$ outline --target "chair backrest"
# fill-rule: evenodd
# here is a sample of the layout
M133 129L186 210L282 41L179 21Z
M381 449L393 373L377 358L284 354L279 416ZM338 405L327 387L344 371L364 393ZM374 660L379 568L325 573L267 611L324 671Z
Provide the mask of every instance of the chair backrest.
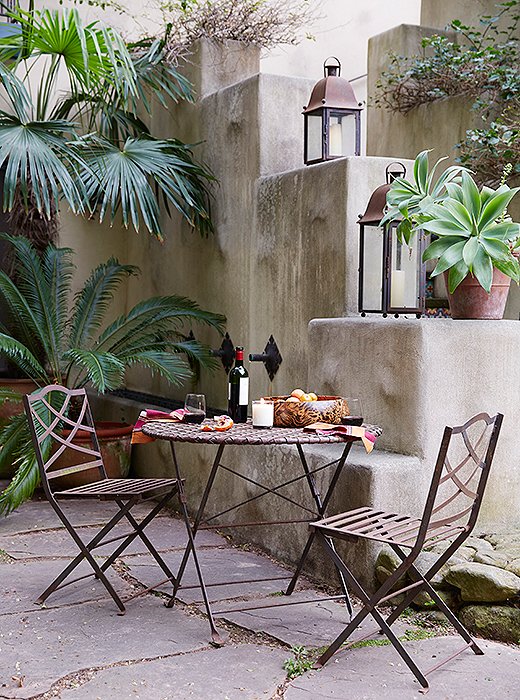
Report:
M492 418L486 413L480 413L471 418L464 425L445 429L421 523L416 545L421 547L426 538L431 539L438 531L439 539L448 539L463 532L465 537L469 536L475 525L480 508L503 419L503 415L499 413Z
M99 480L107 477L101 454L88 399L85 389L71 390L59 385L49 385L38 391L23 397L25 410L38 463L42 484L49 498L56 489L50 485L55 479L80 472L92 471L92 481ZM61 466L59 460L66 465Z

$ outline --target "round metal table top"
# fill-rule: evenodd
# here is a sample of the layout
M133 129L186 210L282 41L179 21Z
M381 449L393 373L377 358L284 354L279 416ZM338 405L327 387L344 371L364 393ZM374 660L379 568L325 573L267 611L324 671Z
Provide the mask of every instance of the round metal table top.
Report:
M247 423L238 423L228 430L223 432L213 431L202 431L200 424L191 424L169 421L155 421L151 420L143 425L142 430L145 435L158 439L164 439L174 442L182 442L204 444L248 445L301 444L339 444L360 439L353 436L323 435L305 431L301 428L281 428L275 427L268 429L254 428L249 418ZM380 429L372 426L365 426L368 431L372 428L376 435L380 433ZM207 419L204 423L212 424Z

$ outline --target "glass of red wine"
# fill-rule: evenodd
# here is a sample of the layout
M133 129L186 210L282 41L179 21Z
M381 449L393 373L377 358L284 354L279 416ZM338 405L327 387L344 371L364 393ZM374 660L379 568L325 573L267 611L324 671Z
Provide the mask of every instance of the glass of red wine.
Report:
M350 415L343 418L341 423L348 425L353 425L358 426L362 425L363 419L363 415L361 401L359 398L346 398L346 400L349 410Z
M184 416L184 421L190 423L202 423L206 416L206 404L205 395L199 394L188 394L185 399L184 408L186 412Z

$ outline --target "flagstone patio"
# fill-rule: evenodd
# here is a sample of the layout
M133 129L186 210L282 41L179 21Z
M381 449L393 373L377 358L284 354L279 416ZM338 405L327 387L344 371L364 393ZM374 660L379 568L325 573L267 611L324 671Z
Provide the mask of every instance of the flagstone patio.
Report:
M227 643L219 649L211 645L197 587L181 591L179 603L172 609L165 608L160 593L147 594L130 603L125 616L119 616L113 602L96 579L86 579L52 595L43 609L32 602L75 552L73 543L46 503L34 500L0 523L0 698L61 698L65 700L122 700L128 698L144 700L246 700L318 700L322 698L393 699L420 698L418 685L392 648L384 644L373 628L377 646L364 646L342 652L321 671L309 671L289 681L283 662L294 657L291 646L314 648L328 644L344 626L347 616L343 605L329 601L275 609L225 613L247 599L253 606L281 600L276 582L249 585L246 580L285 573L283 566L254 551L236 547L216 532L200 532L199 548L208 583L230 578L240 582L230 591L218 586L209 588ZM478 693L487 698L516 698L520 673L520 648L485 641L486 656L461 655L431 677L430 698L472 698ZM109 570L112 583L126 596L162 578L162 573L137 543ZM423 661L455 650L461 644L455 636L424 637L433 631L416 617L399 625L398 633L407 637L414 654ZM149 531L168 563L177 565L185 542L183 523L168 514L157 517ZM86 510L84 504L69 504L84 536L101 522L109 506L93 502ZM299 600L324 595L305 581L295 595ZM188 567L185 584L195 583L194 571ZM108 552L100 548L97 555L102 559Z

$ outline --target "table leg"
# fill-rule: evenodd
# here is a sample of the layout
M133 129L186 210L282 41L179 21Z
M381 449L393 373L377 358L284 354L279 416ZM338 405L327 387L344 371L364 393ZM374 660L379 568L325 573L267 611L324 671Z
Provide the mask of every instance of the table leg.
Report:
M351 448L353 442L347 442L345 446L331 480L323 501L319 492L314 478L309 468L301 445L296 445L311 494L316 504L316 506L321 518L325 516L325 512ZM309 536L293 576L284 595L291 595L301 574L303 566L307 558L315 536L314 529ZM345 603L350 616L352 616L352 606L347 588L346 582L341 571L337 568L339 578L342 589L345 595ZM331 547L335 548L332 540L329 540Z
M195 544L195 539L218 468L224 448L223 444L219 445L217 452L193 525L191 526L186 503L186 498L180 469L173 442L170 443L175 472L178 484L179 501L188 536L188 542L177 575L172 596L166 605L168 607L173 607L176 595L182 579L190 554L192 554L211 630L212 640L217 646L224 643L216 627L210 605L205 584L197 555Z

